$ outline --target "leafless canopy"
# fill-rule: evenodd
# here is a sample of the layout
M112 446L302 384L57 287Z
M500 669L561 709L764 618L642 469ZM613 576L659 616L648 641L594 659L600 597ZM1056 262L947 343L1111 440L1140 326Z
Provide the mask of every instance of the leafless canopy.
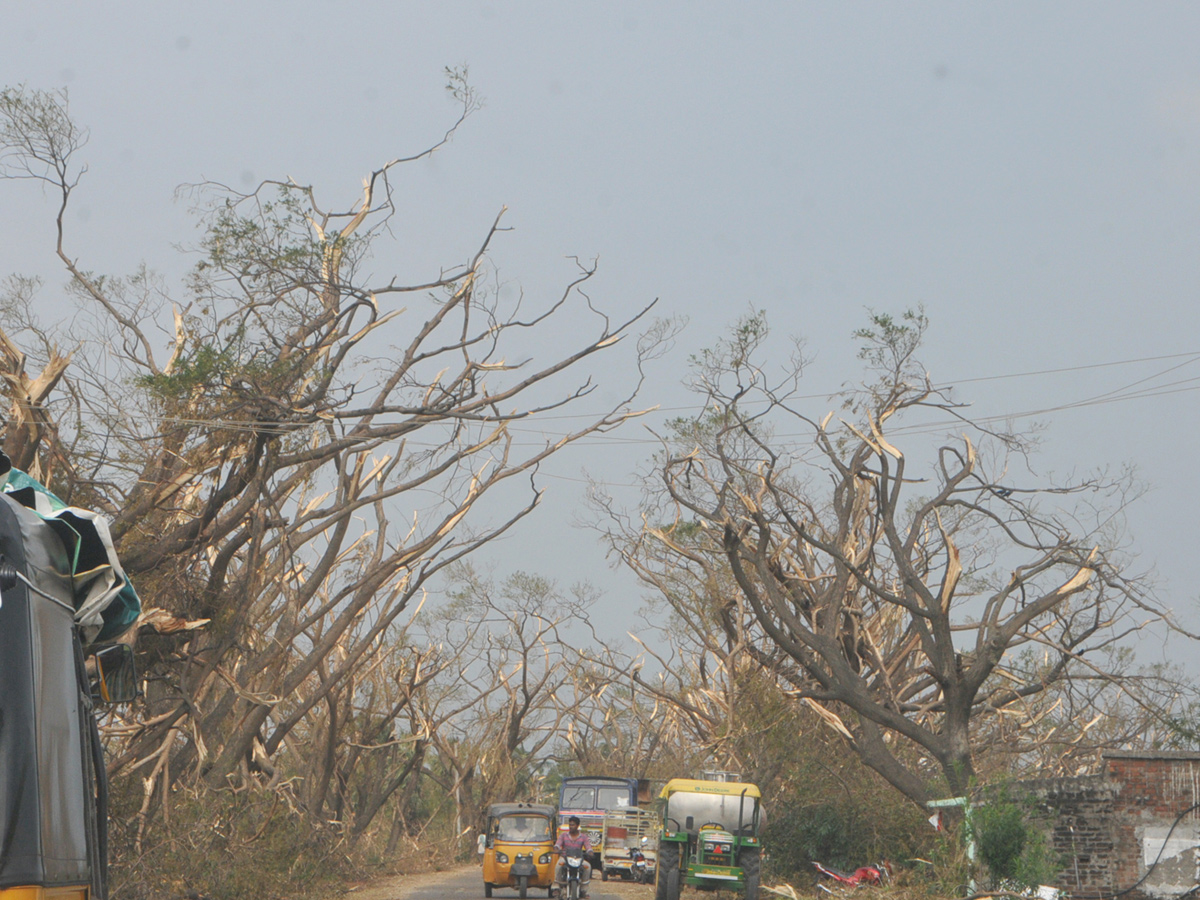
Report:
M759 363L768 329L760 313L743 319L730 338L697 358L692 381L705 406L699 416L674 422L656 465L657 480L638 526L618 529L616 545L624 559L676 609L676 624L733 679L748 666L770 673L780 687L844 738L868 765L917 803L948 790L961 794L976 776L979 754L1017 744L1051 762L1094 748L1082 721L1063 729L1066 709L1090 693L1124 692L1125 709L1146 709L1153 692L1118 661L1133 632L1161 616L1138 579L1127 574L1111 524L1128 498L1129 480L1094 476L1068 485L1043 483L1023 465L1029 445L1022 436L972 424L947 392L936 387L915 360L926 327L923 313L896 319L878 314L857 334L872 381L842 395L839 411L810 417L797 402L801 354L774 384ZM1114 736L1124 729L1098 727L1090 737Z
M623 398L597 408L588 369L597 353L613 354L652 304L617 322L600 313L581 289L596 269L585 264L557 295L524 307L490 285L489 252L501 230L502 210L458 265L406 284L386 274L393 240L393 182L405 163L438 149L478 104L459 73L449 73L460 118L433 148L387 162L364 179L362 194L344 209L326 207L314 186L276 179L245 195L211 183L192 188L205 227L197 259L180 298L148 269L123 278L99 275L69 253L64 214L83 170L76 159L87 137L70 119L65 96L17 88L0 93L0 166L5 177L38 179L57 196L58 255L70 278L73 328L54 330L34 316L39 281L14 277L5 284L0 356L4 447L16 465L42 478L69 503L107 512L124 566L158 621L176 622L169 635L144 633L138 645L147 682L145 702L128 720L114 721L111 770L135 777L144 794L138 835L177 783L239 788L251 783L300 784L290 794L314 813L365 824L412 770L420 771L434 738L414 703L433 675L450 665L443 653L407 642L402 617L438 573L514 526L538 506L538 465L568 444L617 427L632 416L646 342L627 348ZM377 772L382 758L390 774L361 795L357 811L343 808L353 770ZM570 407L576 427L561 431L538 418ZM515 710L509 717L505 747L526 737ZM293 739L320 752L286 753ZM516 429L537 422L536 438L523 438ZM496 684L520 703L517 683Z

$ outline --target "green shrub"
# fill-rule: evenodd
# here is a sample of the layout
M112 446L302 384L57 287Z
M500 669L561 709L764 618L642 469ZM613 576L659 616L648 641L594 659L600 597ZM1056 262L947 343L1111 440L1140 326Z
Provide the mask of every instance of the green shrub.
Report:
M139 799L132 785L125 779L115 785L110 832L110 895L125 900L201 895L217 900L240 900L251 896L263 900L289 900L311 890L329 891L358 875L338 836L270 793L212 791L202 798L185 789L174 792L168 816L161 816L138 832L141 821L133 804Z
M1004 786L991 792L985 801L972 809L968 824L969 833L974 837L979 861L985 865L993 888L1002 884L1022 887L1033 887L1052 879L1057 870L1043 831L1032 821L1034 810L1031 802L1018 799Z
M925 824L921 812L899 795L885 792L871 800L861 800L859 804L836 799L808 805L798 805L773 813L762 839L768 854L768 876L777 880L808 881L814 874L812 863L816 861L830 867L849 870L886 859L899 868L907 867L909 860L927 854L936 833Z
M764 843L769 849L774 866L780 875L794 875L803 868L811 872L811 863L816 860L833 867L847 867L860 854L853 828L853 811L845 804L824 803L816 806L794 807L771 819L764 835Z

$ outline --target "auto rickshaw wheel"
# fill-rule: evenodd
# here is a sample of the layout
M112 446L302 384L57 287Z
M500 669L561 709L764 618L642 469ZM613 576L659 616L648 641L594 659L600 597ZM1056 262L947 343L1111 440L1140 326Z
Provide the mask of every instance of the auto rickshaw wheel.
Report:
M487 899L492 897L493 885L485 881L484 886L484 895Z

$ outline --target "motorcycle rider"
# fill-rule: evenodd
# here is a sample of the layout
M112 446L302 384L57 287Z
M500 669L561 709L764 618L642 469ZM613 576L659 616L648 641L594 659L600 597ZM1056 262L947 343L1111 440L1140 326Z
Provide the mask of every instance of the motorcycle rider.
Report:
M580 894L582 898L587 898L587 888L590 881L591 866L587 859L587 855L591 852L592 848L589 835L585 832L580 831L580 819L576 816L570 816L568 820L568 830L560 833L555 845L555 850L559 855L556 869L555 880L560 885L566 883L566 864L563 854L568 850L580 850L583 854L580 879Z

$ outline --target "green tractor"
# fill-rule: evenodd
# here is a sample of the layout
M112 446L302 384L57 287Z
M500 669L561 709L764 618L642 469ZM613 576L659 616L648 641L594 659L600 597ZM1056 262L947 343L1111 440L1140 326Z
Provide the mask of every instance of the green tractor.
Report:
M758 900L761 875L761 846L759 835L765 823L759 789L751 783L673 779L664 786L659 798L661 819L656 876L656 900L678 900L682 885L687 884L702 890L732 890L744 892L746 900Z

